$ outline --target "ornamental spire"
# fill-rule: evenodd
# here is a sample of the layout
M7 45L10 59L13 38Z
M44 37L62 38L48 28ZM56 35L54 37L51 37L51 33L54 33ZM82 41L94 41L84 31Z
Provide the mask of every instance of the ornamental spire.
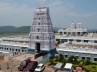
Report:
M55 49L55 38L53 30L53 28L51 20L49 13L49 8L47 7L40 7L36 9L33 20L32 27L30 34L31 38L30 36L30 48L34 50L39 53L41 51L50 51L54 49Z
M46 6L46 0L39 0L39 7L43 7Z

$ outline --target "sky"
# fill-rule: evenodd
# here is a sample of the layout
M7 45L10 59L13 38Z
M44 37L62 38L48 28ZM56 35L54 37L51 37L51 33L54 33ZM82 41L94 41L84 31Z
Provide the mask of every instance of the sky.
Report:
M0 0L0 26L30 26L32 25L33 17L34 13L36 8L42 5L43 6L48 6L50 10L50 14L52 22L52 23L54 26L55 27L64 27L69 25L73 22L78 23L82 23L82 25L89 28L90 29L97 29L97 0Z

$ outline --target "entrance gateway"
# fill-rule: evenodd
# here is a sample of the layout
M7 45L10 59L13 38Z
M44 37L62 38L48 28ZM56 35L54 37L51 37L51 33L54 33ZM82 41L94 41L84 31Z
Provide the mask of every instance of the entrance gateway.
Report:
M36 42L36 44L35 48L37 53L41 52L40 51L40 43L38 42Z
M32 25L30 34L29 37L30 35L29 39L30 37L29 45L31 46L29 46L32 51L37 54L39 53L43 53L43 55L45 51L46 52L50 55L54 55L52 54L56 52L53 52L56 50L55 45L55 36L52 24L51 19L49 13L49 8L47 7L38 7L40 8L36 8L34 16Z

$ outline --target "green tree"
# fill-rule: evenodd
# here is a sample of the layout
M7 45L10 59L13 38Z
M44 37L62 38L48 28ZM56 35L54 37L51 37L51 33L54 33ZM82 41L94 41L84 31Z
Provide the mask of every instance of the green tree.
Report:
M85 65L90 65L91 63L91 61L90 60L86 60L85 63Z
M85 65L85 60L80 60L79 62L79 66L81 66Z
M64 62L64 56L61 54L59 54L59 62Z
M68 62L75 64L78 64L78 58L74 56L70 56L68 59Z

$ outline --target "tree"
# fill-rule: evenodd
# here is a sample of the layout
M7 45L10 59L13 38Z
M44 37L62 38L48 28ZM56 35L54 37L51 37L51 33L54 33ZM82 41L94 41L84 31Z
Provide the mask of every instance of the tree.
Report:
M79 66L81 66L85 65L85 60L80 60L79 62Z
M78 64L78 60L77 57L73 56L71 56L68 58L68 62L75 64Z
M64 62L64 56L61 54L59 54L59 59L58 57L59 61L60 62Z
M86 60L85 63L85 65L87 65L91 64L91 61L90 60Z
M55 63L53 59L50 59L49 62L48 66L49 65L54 65Z

